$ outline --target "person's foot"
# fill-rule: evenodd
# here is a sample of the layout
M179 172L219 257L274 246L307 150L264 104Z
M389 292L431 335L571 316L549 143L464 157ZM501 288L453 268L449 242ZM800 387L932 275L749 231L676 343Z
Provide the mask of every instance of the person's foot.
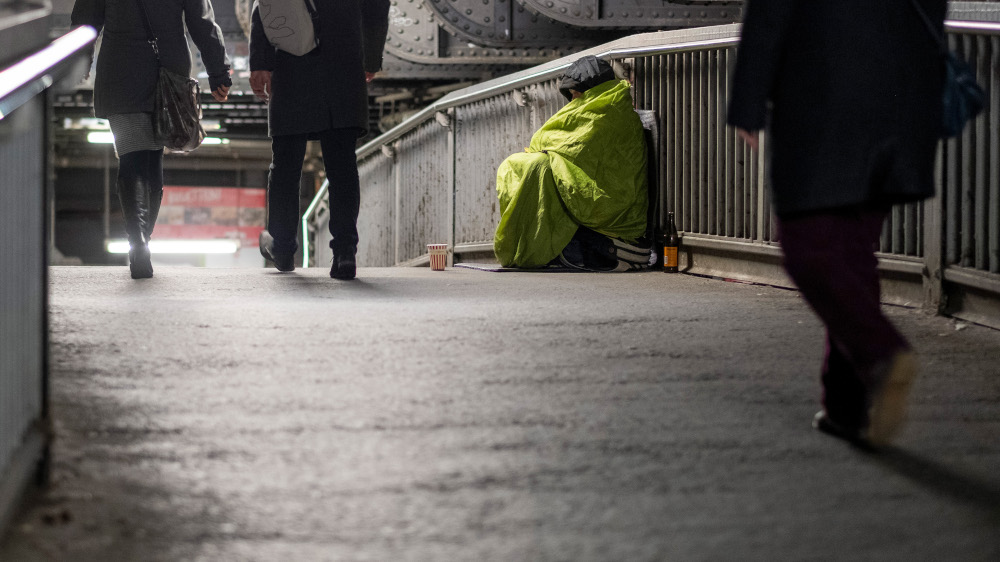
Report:
M342 280L348 280L356 278L356 261L354 252L349 253L335 254L333 260L330 273L331 278Z
M141 279L153 277L153 268L151 262L151 256L147 244L143 243L131 246L129 252L129 266L132 279Z
M267 260L271 261L274 265L276 269L282 272L287 272L294 271L295 267L293 254L283 255L275 255L273 251L274 240L266 229L259 234L259 247L261 255Z
M871 395L871 405L869 411L869 424L867 432L867 439L874 446L888 445L905 423L910 389L917 372L917 361L914 353L908 349L896 353L885 363L877 368L882 371L880 380Z
M867 445L867 432L866 428L860 427L838 422L832 419L826 410L820 410L814 417L812 424L813 428L819 431L844 440L856 445L863 446Z

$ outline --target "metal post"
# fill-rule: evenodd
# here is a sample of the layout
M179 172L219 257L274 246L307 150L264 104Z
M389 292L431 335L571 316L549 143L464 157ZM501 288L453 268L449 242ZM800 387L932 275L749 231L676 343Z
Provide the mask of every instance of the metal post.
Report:
M944 219L943 215L944 177L943 169L944 159L943 154L946 143L942 142L939 146L935 160L935 186L936 196L924 203L925 214L923 227L924 267L922 272L924 295L923 306L925 310L937 315L943 311L946 305L943 288L944 250Z
M449 191L446 215L450 224L446 228L448 246L450 250L447 255L447 266L454 266L454 253L456 234L456 198L457 194L456 175L456 143L457 119L455 109L451 108L445 113L448 131L447 135L447 162L446 179Z

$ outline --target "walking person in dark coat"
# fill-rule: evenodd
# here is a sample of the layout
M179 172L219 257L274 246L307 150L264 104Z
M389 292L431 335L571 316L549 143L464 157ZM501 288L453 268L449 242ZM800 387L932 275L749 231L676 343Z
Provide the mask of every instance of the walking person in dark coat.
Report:
M268 228L261 236L261 253L281 271L294 271L293 256L297 249L296 236L299 214L299 189L307 140L320 140L329 186L331 247L334 256L330 276L339 279L353 279L356 274L355 256L358 242L357 221L360 202L360 188L355 153L357 139L366 133L368 126L368 97L366 84L381 67L383 49L388 29L389 0L316 0L319 45L311 52L299 57L278 49L268 42L257 5L253 9L250 46L251 85L256 95L269 103L269 134L272 138L272 161L268 183Z
M908 343L882 313L875 250L886 215L893 204L920 200L934 195L933 169L942 116L943 63L935 43L910 0L748 0L727 120L752 147L757 148L758 134L769 123L768 147L771 157L771 184L787 271L826 327L827 351L822 370L823 409L813 422L817 429L857 442L880 446L890 441L904 422L909 388L916 372L916 361ZM916 0L942 32L946 0Z
M200 52L208 73L213 97L219 101L226 101L230 85L229 64L220 28L216 25L211 0L76 0L71 17L72 25L90 25L103 33L97 63L94 88L95 116L109 119L119 161L117 188L130 247L129 257L131 278L147 278L153 275L147 243L153 231L163 194L162 159L164 146L155 140L152 122L154 96L160 65L185 76L190 75L192 62L184 30L186 26ZM159 62L149 42L140 1L147 11L152 29L158 40Z

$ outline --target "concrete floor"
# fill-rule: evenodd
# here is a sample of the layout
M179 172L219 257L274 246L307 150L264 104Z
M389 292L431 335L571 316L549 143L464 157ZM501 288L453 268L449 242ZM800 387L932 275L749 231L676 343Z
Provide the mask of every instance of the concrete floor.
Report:
M763 560L997 561L1000 552L1000 332L896 307L885 309L922 355L923 374L916 384L911 423L894 448L873 455L811 430L817 399L822 329L795 291L656 272L618 275L491 273L459 269L364 269L354 283L330 280L325 269L295 271L158 268L154 280L132 282L125 268L53 268L51 285L53 453L52 484L25 509L0 546L0 561L94 561L559 560Z

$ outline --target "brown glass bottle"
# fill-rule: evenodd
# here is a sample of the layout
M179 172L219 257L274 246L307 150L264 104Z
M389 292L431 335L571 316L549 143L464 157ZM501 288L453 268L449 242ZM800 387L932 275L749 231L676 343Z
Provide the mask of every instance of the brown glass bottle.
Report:
M674 221L674 212L668 212L668 216L665 234L663 238L663 272L674 273L679 271L678 264L679 234Z

